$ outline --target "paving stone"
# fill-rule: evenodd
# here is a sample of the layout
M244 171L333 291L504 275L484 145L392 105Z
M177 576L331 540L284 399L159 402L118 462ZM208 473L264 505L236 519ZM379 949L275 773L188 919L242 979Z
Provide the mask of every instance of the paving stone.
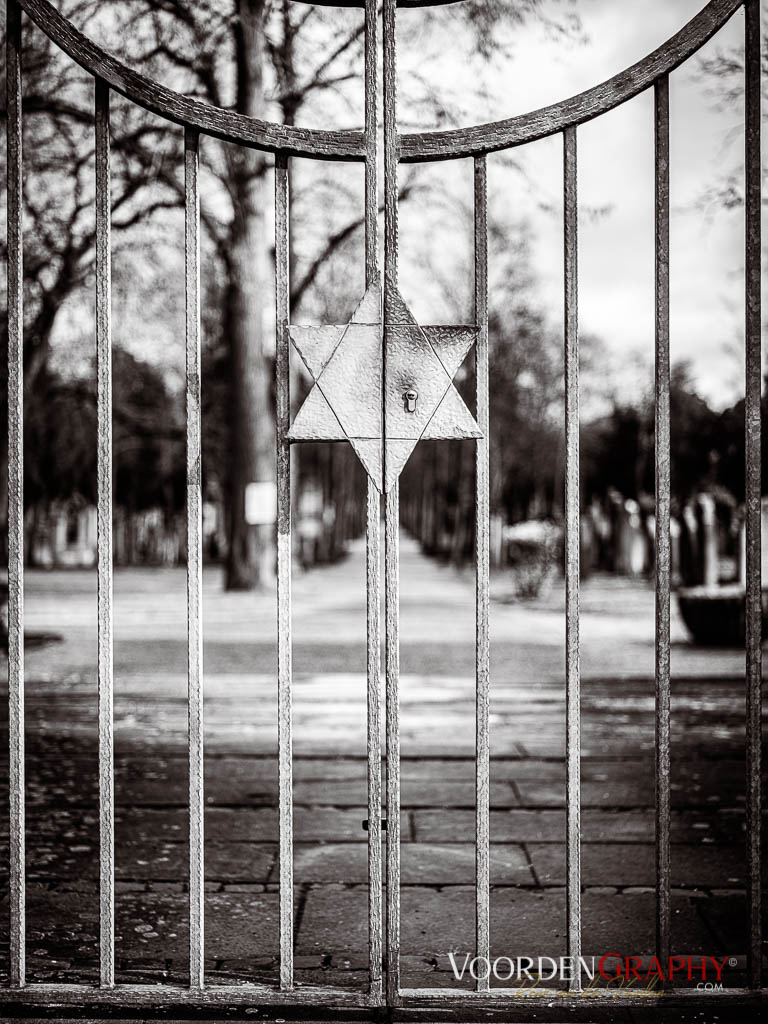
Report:
M423 757L417 759L403 756L401 760L401 777L404 783L412 780L473 782L475 777L475 758L471 757L446 759ZM294 781L306 781L332 779L355 780L364 783L367 779L367 759L361 756L360 758L316 759L298 757L294 759ZM505 782L521 776L529 777L525 772L532 772L534 777L559 779L564 776L564 767L553 762L540 761L504 760L493 756L491 763L491 781ZM382 772L386 773L386 757L382 762Z
M122 881L153 880L174 882L188 877L188 843L161 841L151 843L118 843L115 852L115 877ZM239 843L218 843L207 841L205 845L205 868L207 877L235 881L266 881L274 861L276 847L270 844L245 842ZM97 879L99 871L98 862L98 844L88 845L61 846L36 844L29 847L27 853L27 874L30 879Z
M583 885L601 885L610 884L624 886L655 884L655 852L652 844L584 843L581 849L582 881ZM674 844L671 853L672 883L690 888L696 887L709 888L743 884L746 874L744 848L735 846ZM542 885L561 885L565 883L565 852L561 844L531 844L526 845L537 877Z
M30 971L49 970L78 958L84 962L75 973L77 979L85 981L93 978L93 967L97 963L99 924L98 898L95 892L90 900L77 893L62 894L50 892L44 887L32 883L27 886L26 907L27 923L26 927L28 964ZM89 969L88 959L93 962Z
M401 844L401 878L403 884L459 884L474 880L475 874L475 852L474 845L457 844L440 846L431 844ZM532 878L524 852L519 846L493 843L490 848L490 869L493 880L498 884L531 884Z
M475 851L473 845L463 844L444 845L401 843L401 881L403 885L418 884L446 885L467 883L475 878ZM294 878L296 882L313 883L367 883L368 855L367 845L350 843L309 846L297 843L294 850ZM532 884L533 880L523 851L519 846L494 844L491 848L491 871L496 882L510 884Z
M475 954L475 887L455 887L439 890L415 887L403 890L401 897L401 938L403 952L434 958L440 969L452 971L448 954ZM511 889L492 889L491 900L491 949L493 955L527 955L532 951L537 955L557 955L565 950L564 940L565 928L564 894Z
M474 989L475 983L467 971L461 980L457 980L450 968L450 963L447 958L425 955L401 954L400 960L401 978L401 985L406 988L445 988L469 990ZM449 966L444 969L440 961L444 959ZM463 963L463 955L459 962Z
M367 966L368 930L368 889L363 886L349 887L335 884L312 887L307 893L296 940L296 955L307 958L307 966L324 956L351 958L363 966Z
M449 951L460 964L466 952L474 956L474 890L455 888L440 891L415 888L402 891L402 949L433 961L438 969L453 974ZM493 890L491 904L491 957L545 956L558 957L566 953L565 894L563 890L546 892L509 889ZM652 954L655 944L655 898L653 893L637 895L599 893L587 888L582 897L582 947L586 955L598 958L608 952L621 952L626 955ZM674 898L672 903L673 947L685 953L710 955L721 952L697 911L697 902L686 896Z
M464 806L473 807L475 803L475 782L405 780L401 789L401 808L429 806L435 807L450 806ZM341 781L327 781L295 782L294 787L294 802L301 804L326 804L336 806L361 806L367 803L367 786L363 780L349 782ZM515 806L518 802L512 787L505 783L491 784L490 798L493 806Z
M565 841L565 810L532 810L512 809L507 811L492 811L490 817L490 833L493 841L532 842ZM654 822L653 811L611 812L587 809L582 811L582 838L586 841L621 839L644 841L653 836ZM414 811L414 828L417 841L461 841L474 842L475 812L449 809L444 811L420 810Z
M622 893L612 896L601 896L587 889L582 897L582 947L587 955L598 957L608 952L618 952L623 955L652 955L655 951L655 892L637 893ZM712 954L717 952L711 933L697 911L699 900L686 896L672 897L671 927L672 951L676 954Z
M475 810L445 809L441 810L417 810L413 812L414 834L417 842L460 842L474 844L476 821ZM556 811L490 811L490 832L492 840L521 842L531 839L556 839L561 813Z
M717 937L719 949L730 955L738 956L746 953L748 944L748 923L746 894L740 891L722 895L713 894L710 898L701 902L699 912Z
M672 811L671 820L671 835L673 843L690 842L707 844L712 843L745 842L746 831L745 808L724 808L711 806L682 811Z
M294 880L298 883L366 883L368 867L368 844L356 843L343 844L294 844Z
M146 843L150 845L159 840L186 841L188 837L188 811L184 808L166 807L116 807L116 842L120 844L127 840L136 844ZM219 841L237 841L276 842L279 837L279 817L277 808L228 808L212 806L205 809L205 832ZM98 844L98 818L77 808L45 808L38 809L27 831L29 849L53 843L59 846ZM299 807L294 808L294 834L296 839L310 841L361 839L365 834L361 823L367 816L367 806L362 804L357 808ZM7 821L4 828L0 830L0 839L7 838Z
M277 774L275 764L271 759L226 757L205 759L204 789L206 805L273 805L277 803ZM158 760L134 756L130 758L124 756L116 768L116 799L118 803L162 805L173 804L186 804L188 799L186 769L181 767L177 757Z
M207 807L205 814L205 830L221 841L277 841L279 837L279 814L277 808L235 808ZM359 839L363 836L362 821L368 815L365 807L353 808L295 807L293 818L295 839L310 841ZM163 812L157 812L158 817L162 817Z
M205 893L205 949L207 961L213 966L216 961L228 958L243 959L276 958L278 946L277 924L278 918L278 897L274 894ZM146 895L122 900L117 907L117 921L116 954L123 962L140 960L171 963L184 966L188 963L188 896Z
M655 798L652 785L645 786L634 782L587 782L581 784L581 807L653 807ZM517 784L521 806L546 808L553 807L565 807L565 784L541 782L522 781Z

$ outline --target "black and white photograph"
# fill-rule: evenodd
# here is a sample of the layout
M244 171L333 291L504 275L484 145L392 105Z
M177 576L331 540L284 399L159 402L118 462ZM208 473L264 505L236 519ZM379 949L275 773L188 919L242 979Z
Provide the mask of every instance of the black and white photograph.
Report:
M768 91L768 0L0 0L0 110L0 623L0 1021L263 1021L275 1024L752 1024L768 1007L763 650L768 624L768 372L763 355L763 93Z

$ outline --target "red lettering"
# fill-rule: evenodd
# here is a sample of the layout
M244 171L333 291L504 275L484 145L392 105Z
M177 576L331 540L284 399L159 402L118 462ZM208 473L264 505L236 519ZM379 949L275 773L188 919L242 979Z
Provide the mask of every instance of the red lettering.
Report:
M642 959L637 956L628 956L625 961L625 972L624 976L628 982L630 979L630 972L636 979L641 979L641 975L637 969L637 966L641 965Z
M724 958L719 965L715 957L708 958L711 960L714 966L718 982L722 980L722 972L723 968L728 961L728 957Z
M647 979L654 975L660 980L664 980L664 975L662 967L658 958L654 956L651 958L648 970L646 974L646 979Z
M598 964L598 969L601 976L607 980L617 980L621 977L623 972L622 967L622 959L618 954L610 953L602 956ZM607 974L605 970L605 961L611 959L615 959L618 961L617 968L617 973L612 977Z
M675 972L684 970L686 967L686 962L687 958L679 956L673 956L669 958L669 979L673 980Z

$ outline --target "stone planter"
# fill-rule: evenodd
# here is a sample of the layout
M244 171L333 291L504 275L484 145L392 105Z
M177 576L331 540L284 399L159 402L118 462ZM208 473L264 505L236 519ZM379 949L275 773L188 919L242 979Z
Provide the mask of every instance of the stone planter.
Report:
M744 647L746 635L745 617L746 603L744 587L740 583L721 586L700 586L679 589L677 593L678 604L682 618L695 643L702 646L721 646ZM768 615L768 590L762 589L762 600L763 636L767 637Z

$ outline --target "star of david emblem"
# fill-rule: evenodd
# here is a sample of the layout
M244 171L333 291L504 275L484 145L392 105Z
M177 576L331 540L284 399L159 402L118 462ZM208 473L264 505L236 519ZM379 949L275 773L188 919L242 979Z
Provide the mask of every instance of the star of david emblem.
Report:
M453 384L454 376L476 339L476 328L467 326L419 326L399 293L395 293L388 322L382 325L380 288L377 284L369 286L347 325L311 326L289 326L290 337L314 382L287 435L290 441L348 440L379 490L390 491L420 439L458 439L483 437L479 427ZM382 453L384 408L386 412L386 458ZM382 334L386 348L386 381L383 374L384 357Z

